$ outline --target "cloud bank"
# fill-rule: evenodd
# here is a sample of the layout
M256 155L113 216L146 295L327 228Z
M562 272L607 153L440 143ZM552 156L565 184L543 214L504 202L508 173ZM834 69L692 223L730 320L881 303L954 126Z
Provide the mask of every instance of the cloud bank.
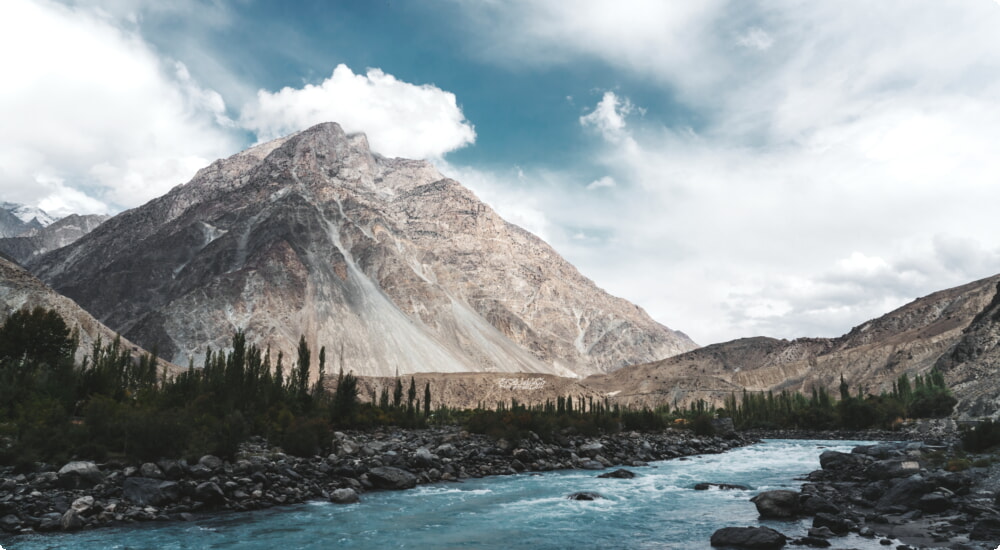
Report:
M140 203L160 195L190 177L194 170L238 147L238 142L220 123L227 115L222 97L195 84L182 64L160 58L137 34L124 30L99 12L81 8L71 8L52 3L9 0L0 6L0 49L7 53L0 58L0 72L7 75L0 96L0 190L8 200L47 206L55 215L73 212L103 212Z
M581 177L579 167L529 182L553 243L599 284L640 304L661 321L707 343L760 334L779 337L834 336L923 294L1000 272L1000 220L987 205L1000 204L1000 158L990 153L1000 138L1000 13L992 2L852 2L832 4L788 2L772 4L708 2L685 5L626 0L611 7L602 2L458 3L480 41L478 55L500 66L522 59L535 69L601 63L663 92L698 124L680 127L637 113L644 106L631 100L626 83L606 92L579 116L580 131L595 137L588 152L594 176ZM509 180L492 188L518 192L518 181Z

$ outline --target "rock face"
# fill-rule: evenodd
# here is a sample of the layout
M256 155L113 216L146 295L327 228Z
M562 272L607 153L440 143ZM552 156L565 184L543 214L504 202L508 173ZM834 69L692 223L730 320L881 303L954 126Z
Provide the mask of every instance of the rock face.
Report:
M176 362L200 361L206 347L227 348L233 330L244 329L251 340L293 359L301 334L313 350L328 346L328 364L363 376L421 372L526 372L585 375L670 356L696 347L690 339L653 321L639 307L604 293L538 238L505 221L456 181L445 178L426 162L383 158L370 152L364 135L346 135L337 124L328 123L250 149L201 170L192 181L143 206L115 216L75 243L35 259L29 266L41 278L130 339Z
M882 317L862 324L839 338L800 338L792 341L761 337L747 338L709 346L654 363L621 369L611 374L590 377L583 383L596 391L621 391L632 404L687 403L700 398L719 405L730 392L781 390L809 392L815 387L826 387L834 396L842 374L853 390L860 387L873 394L891 390L892 384L903 372L912 377L938 366L959 401L957 411L974 416L994 414L1000 409L1000 345L1000 295L997 290L1000 279L1000 275L922 297Z
M109 218L105 215L80 215L72 214L44 227L32 228L15 236L0 239L0 253L5 255L23 265L35 257L70 244L74 242L94 229Z

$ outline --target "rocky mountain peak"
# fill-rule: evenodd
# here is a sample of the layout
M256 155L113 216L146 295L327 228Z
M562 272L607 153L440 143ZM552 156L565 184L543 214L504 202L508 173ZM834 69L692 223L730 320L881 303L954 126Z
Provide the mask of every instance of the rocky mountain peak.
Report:
M634 305L606 294L538 238L504 220L459 183L444 177L428 162L385 158L371 152L363 134L346 135L338 124L325 123L213 163L163 197L111 219L72 245L45 255L30 265L37 274L129 338L182 364L201 358L207 346L224 347L235 329L245 330L253 341L292 358L302 334L314 350L324 345L336 360L329 366L367 375L419 372L534 372L576 376L612 370L628 364L666 357L696 347L687 337L659 325Z

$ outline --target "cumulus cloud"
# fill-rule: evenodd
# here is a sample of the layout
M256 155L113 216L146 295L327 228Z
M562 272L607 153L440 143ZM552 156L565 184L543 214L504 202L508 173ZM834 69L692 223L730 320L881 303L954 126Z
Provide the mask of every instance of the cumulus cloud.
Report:
M135 31L126 30L103 12L81 7L69 7L45 1L10 0L0 4L0 48L7 53L0 58L0 71L7 76L0 96L0 190L8 199L31 204L45 204L55 211L106 212L143 203L190 179L196 169L238 148L239 141L225 128L226 106L219 95L196 84L181 63L161 59Z
M321 122L336 121L348 132L365 132L373 149L383 155L413 158L434 158L473 143L476 137L473 126L465 118L453 94L431 85L416 85L401 81L378 69L369 69L365 75L356 74L344 64L336 66L331 76L318 85L309 84L299 89L287 87L275 92L260 90L255 101L245 106L240 119L241 125L255 132L260 140L264 141L303 129Z

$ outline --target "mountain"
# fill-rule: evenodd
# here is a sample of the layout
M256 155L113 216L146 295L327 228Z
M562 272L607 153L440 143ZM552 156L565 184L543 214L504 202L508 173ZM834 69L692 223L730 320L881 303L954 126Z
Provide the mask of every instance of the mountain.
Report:
M81 361L85 355L89 355L93 343L99 338L102 342L109 343L116 337L116 333L101 323L74 302L51 289L23 268L5 259L0 258L0 319L4 319L13 312L19 309L41 307L57 311L71 329L76 329L79 336L79 343L76 360ZM124 339L123 344L135 354L144 352Z
M337 124L328 123L252 148L202 169L191 181L142 206L113 217L76 242L32 260L28 266L45 281L127 337L181 364L200 360L208 346L226 348L234 330L244 329L250 339L293 362L300 334L313 350L313 365L320 346L327 346L328 367L373 376L426 372L529 372L576 376L610 371L624 366L663 358L697 347L687 336L656 323L641 308L603 292L540 239L503 219L458 182L444 177L427 162L385 158L371 152L364 134L346 135Z
M34 257L70 244L91 231L110 217L105 215L80 215L72 214L50 224L44 227L30 229L14 237L0 238L0 253L24 265Z
M56 220L40 209L10 202L1 202L0 207L0 238L17 236L31 230L41 229L53 223Z
M839 338L804 338L791 341L763 337L747 338L705 347L660 361L621 369L611 374L590 377L581 383L604 393L617 392L620 400L637 404L686 403L699 398L718 403L731 392L781 390L809 392L814 387L825 387L835 393L842 374L850 386L875 394L890 390L893 382L902 374L921 374L936 366L941 369L959 401L958 410L971 415L992 414L1000 403L1000 380L996 375L1000 366L1000 275L928 295L874 320L862 324Z

